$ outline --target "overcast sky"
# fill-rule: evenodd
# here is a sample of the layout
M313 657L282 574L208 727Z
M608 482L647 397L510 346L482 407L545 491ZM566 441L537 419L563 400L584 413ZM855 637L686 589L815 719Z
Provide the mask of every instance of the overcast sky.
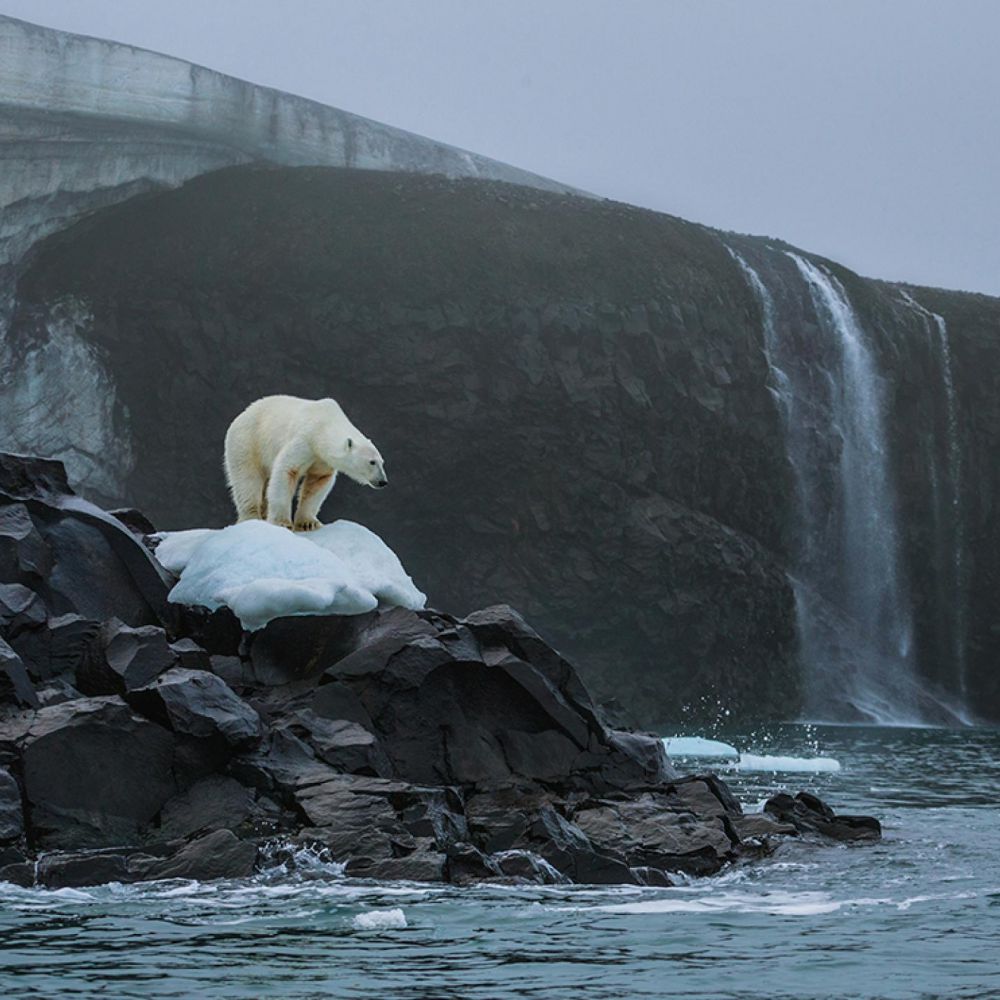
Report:
M0 12L35 22L151 48L455 144L601 194L728 229L777 236L831 257L867 275L1000 294L1000 0L394 0L0 0Z

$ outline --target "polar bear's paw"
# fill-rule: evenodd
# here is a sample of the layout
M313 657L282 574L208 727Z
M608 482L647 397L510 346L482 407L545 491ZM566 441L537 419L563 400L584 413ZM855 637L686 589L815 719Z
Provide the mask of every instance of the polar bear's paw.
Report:
M308 532L320 529L323 525L317 518L310 518L305 520L295 522L293 529L298 532Z
M269 522L277 526L286 528L290 530L294 530L291 520L285 519L272 519L268 518Z

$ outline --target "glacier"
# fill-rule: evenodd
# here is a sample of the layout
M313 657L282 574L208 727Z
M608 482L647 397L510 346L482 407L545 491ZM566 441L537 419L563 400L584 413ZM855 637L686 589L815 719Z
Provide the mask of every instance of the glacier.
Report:
M8 450L43 453L64 460L72 483L105 503L121 497L131 468L126 414L116 400L112 374L69 325L47 316L40 323L42 336L27 343L8 342L19 266L38 242L89 213L151 190L177 186L196 176L228 166L261 163L295 166L320 165L494 179L547 190L570 191L566 186L512 166L310 100L246 82L173 57L114 42L62 32L0 15L0 439ZM70 395L76 410L72 424L43 416L63 411ZM53 324L59 327L59 343L44 334ZM74 369L67 392L67 358Z

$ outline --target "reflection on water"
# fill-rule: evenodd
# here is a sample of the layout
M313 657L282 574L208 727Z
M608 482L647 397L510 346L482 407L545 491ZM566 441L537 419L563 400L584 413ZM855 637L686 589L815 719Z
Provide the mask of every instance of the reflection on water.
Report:
M806 774L737 771L726 761L702 761L724 773L748 809L779 789L811 788L842 811L870 811L883 819L886 840L873 848L787 843L770 859L670 889L584 887L456 888L420 885L384 885L342 879L329 867L292 875L276 870L250 880L209 884L176 882L49 891L0 886L0 979L9 996L254 997L542 998L546 1000L639 997L980 997L1000 994L995 948L1000 904L1000 835L996 829L995 790L1000 782L1000 735L989 731L884 730L785 726L748 734L722 733L727 743L759 756L833 757L841 770Z

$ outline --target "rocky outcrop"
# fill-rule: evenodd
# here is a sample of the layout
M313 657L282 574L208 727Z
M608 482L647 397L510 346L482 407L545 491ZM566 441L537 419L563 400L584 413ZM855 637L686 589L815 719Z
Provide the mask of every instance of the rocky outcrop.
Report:
M277 619L256 633L244 633L227 610L181 609L165 601L171 579L158 566L141 532L69 492L59 463L0 455L0 625L11 683L0 689L0 879L57 887L140 879L241 877L252 873L261 848L270 856L306 844L354 874L386 879L571 881L593 883L670 884L673 873L705 874L760 851L773 838L802 831L845 839L878 836L875 820L838 816L813 797L771 801L776 818L746 817L724 784L713 776L679 776L655 736L607 728L574 668L508 606L489 607L461 618L435 611L384 609L358 616Z

